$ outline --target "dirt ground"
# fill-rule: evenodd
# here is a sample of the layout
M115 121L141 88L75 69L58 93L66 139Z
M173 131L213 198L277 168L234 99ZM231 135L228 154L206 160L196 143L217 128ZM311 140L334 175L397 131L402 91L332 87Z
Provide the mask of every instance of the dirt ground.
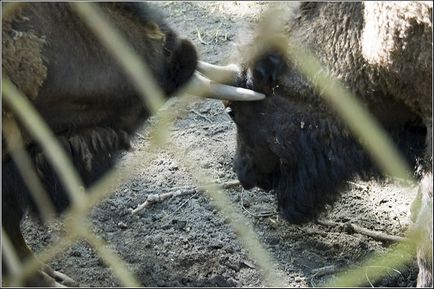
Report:
M147 164L132 172L129 181L118 186L114 194L92 210L90 217L92 228L127 263L129 268L144 286L228 286L258 287L266 285L257 265L251 259L222 213L213 206L206 195L199 191L191 195L176 197L154 205L133 216L129 210L144 202L146 195L173 191L179 189L195 189L196 185L191 175L182 163L177 163L169 152L162 150ZM391 245L360 234L346 232L339 228L310 223L303 225L291 225L273 215L258 217L261 213L276 211L276 202L273 193L254 189L243 192L244 210L241 205L241 186L234 186L226 190L236 208L248 218L263 245L271 255L289 287L319 286L334 276L333 274L315 274L315 269L330 266L342 268L359 263L374 253L386 252ZM226 64L233 53L235 42L241 30L255 23L259 14L267 7L268 3L237 2L159 2L155 4L166 13L168 22L182 35L195 43L202 59L211 63ZM176 121L170 136L186 151L186 157L192 159L217 182L227 182L237 180L231 166L235 150L236 127L225 112L221 101L204 100L189 105L187 113ZM350 222L369 229L402 236L408 225L407 212L411 201L415 195L415 190L404 189L389 181L380 183L375 181L363 182L355 180L335 205L320 218L338 222ZM67 274L84 286L97 286L102 287L119 286L119 282L90 246L81 241L60 254L50 263L53 268ZM57 239L63 231L63 226L55 221L44 227L27 217L23 225L26 240L36 252ZM407 287L416 286L417 268L415 261L396 271L391 268L389 276L373 285ZM148 127L146 123L137 135L132 150L122 155L121 168L128 159L147 153L142 148L149 143ZM366 268L366 286L369 286L369 271L376 268ZM176 106L176 98L172 105Z

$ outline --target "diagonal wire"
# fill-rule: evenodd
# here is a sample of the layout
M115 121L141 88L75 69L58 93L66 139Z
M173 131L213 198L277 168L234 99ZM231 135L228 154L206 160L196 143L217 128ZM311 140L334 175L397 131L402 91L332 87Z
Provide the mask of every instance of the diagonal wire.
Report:
M282 11L273 9L261 20L266 32L267 44L271 43L281 47L289 48L290 55L302 73L310 79L314 87L320 94L338 113L347 124L352 132L360 139L362 144L385 174L403 180L404 185L411 186L415 183L408 165L404 159L381 126L363 106L357 98L338 81L326 73L319 61L310 51L302 47L297 42L289 45L287 36L283 37L274 30L284 27L285 18L279 17ZM364 265L374 265L386 267L401 266L409 261L414 254L414 249L421 238L419 234L413 230L408 232L408 240L400 242L384 256L375 256L365 261ZM363 269L342 273L335 282L329 282L327 286L354 286L363 282L364 276ZM378 270L373 278L379 278L385 274L386 270ZM397 258L403 254L408 257ZM405 255L404 252L413 253Z
M12 279L20 273L22 269L22 267L15 251L12 243L10 239L6 233L3 227L2 228L2 262L6 262L4 263L8 265L8 270L10 270L10 275ZM1 269L4 270L4 268Z
M165 101L162 91L157 84L149 68L140 56L136 53L123 36L119 33L111 22L110 23L101 10L97 8L95 3L74 2L69 4L75 10L105 47L110 51L129 78L132 83L136 88L142 97L145 104L152 114L156 113L163 105ZM167 138L167 120L161 122L161 125L155 138L157 142L164 142Z
M26 3L20 2L9 2L6 4L7 3L2 3L2 20L4 21L8 20L8 18L14 15L14 11L15 12L25 4Z
M53 259L57 254L63 250L65 250L77 240L77 236L74 232L70 232L63 237L59 239L56 243L49 246L37 255L38 258L30 258L26 261L23 262L22 268L20 271L10 282L12 286L21 286L26 278L32 274L36 271L40 269L41 262L46 263ZM5 233L3 237L7 236Z
M186 152L181 151L178 144L170 143L168 149L169 151L174 153L174 157L180 163L184 164L195 178L199 188L204 191L216 206L224 215L229 221L234 231L247 251L249 255L257 264L261 268L267 286L276 287L288 287L282 276L279 276L274 265L275 263L269 254L261 244L250 223L242 214L238 213L229 198L225 193L223 188L212 180L209 176L211 172L199 170L197 165L186 156Z
M363 262L354 269L350 268L338 274L333 280L330 280L323 286L328 287L354 287L363 285L366 281L364 273L367 267L372 267L374 266L378 269L370 273L370 278L371 282L375 282L384 277L388 272L388 268L393 268L400 269L408 263L412 261L414 257L414 253L418 244L417 240L420 238L421 231L415 230L408 233L408 240L400 242L394 246L391 250L384 254L377 254Z
M104 241L89 230L89 226L85 220L75 219L71 221L70 225L74 228L75 232L88 242L92 246L94 247L97 253L103 260L112 270L114 274L118 279L123 286L128 287L141 287L140 283L127 268L128 268L127 264L112 250L109 247Z
M36 172L32 162L27 152L24 147L22 137L19 129L14 118L12 116L8 117L4 117L3 122L2 129L6 143L8 152L10 152L12 158L22 175L24 181L30 192L43 220L46 221L55 215L55 210Z
M85 197L85 193L79 188L84 188L80 178L59 142L40 115L25 96L21 93L9 79L2 76L2 92L3 100L12 110L18 117L26 127L35 140L40 144L45 154L55 169L58 173L61 180L65 187L73 206L80 206L84 203Z
M124 170L118 167L116 167L99 180L99 181L88 190L87 199L85 203L80 207L67 209L67 210L62 218L66 225L68 225L68 220L72 220L78 216L84 217L92 208L95 205L108 196L113 192L113 186L127 181L131 176L130 170L131 171L144 164L149 164L151 160L156 156L151 152L154 152L156 148L152 146L156 145L151 143L151 146L146 149L147 153L135 158L129 158L124 167L128 167L128 170ZM38 254L39 258L42 262L47 262L66 246L59 244L59 245L48 247ZM179 98L176 112L172 116L172 123L181 113L185 114L187 105L191 104L192 96L190 95L184 95ZM33 272L38 269L38 263L31 260L23 264L23 270L21 278L24 278ZM67 234L58 241L66 244L70 244L74 241L67 239L75 236L72 234ZM158 129L158 124L153 124L150 131ZM71 228L70 232L75 232L72 224L68 226Z
M319 61L311 52L294 44L291 50L293 59L303 59L303 61L297 61L297 65L304 74L313 79L312 83L321 94L342 117L356 136L360 137L361 143L372 156L374 160L386 174L400 179L409 181L415 184L410 170L406 162L397 149L395 145L376 119L364 108L360 100L356 98L353 94L338 81L332 78L322 67Z

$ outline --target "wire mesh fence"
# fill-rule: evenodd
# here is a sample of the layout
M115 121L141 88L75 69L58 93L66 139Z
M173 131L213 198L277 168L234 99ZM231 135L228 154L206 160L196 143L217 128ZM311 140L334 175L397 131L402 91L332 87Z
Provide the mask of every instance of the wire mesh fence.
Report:
M143 103L155 115L156 121L151 128L152 141L145 151L150 152L164 148L173 153L176 160L190 171L199 186L226 217L250 256L261 269L265 281L268 286L285 287L287 284L276 268L273 259L255 234L252 226L241 213L236 210L220 185L213 180L180 150L174 141L169 139L169 131L174 122L196 98L186 93L181 93L179 97L177 115L164 107L164 97L149 68L131 48L129 44L111 24L95 3L75 2L70 5L114 57L142 97ZM30 102L28 97L22 94L4 74L2 80L2 101L24 125L43 149L45 154L58 173L73 203L62 217L68 233L57 242L38 254L39 261L48 262L58 254L80 240L84 240L90 244L119 280L121 285L129 287L142 286L133 273L128 270L128 266L102 239L92 232L87 218L91 208L112 194L112 186L127 181L130 175L127 171L114 168L89 189L85 188L78 174L53 134ZM291 45L290 56L299 60L300 70L307 76L315 80L314 85L347 123L353 133L363 141L362 143L387 175L403 180L403 185L414 186L415 180L411 178L410 170L380 126L349 91L325 72L316 58L302 48ZM371 258L358 268L349 270L328 284L328 286L359 286L365 279L366 267L378 266L370 280L382 278L390 267L399 268L411 260L392 258L402 252L413 252L418 244L420 236L418 231L409 231L404 241L397 244L388 254ZM7 120L9 131L3 131L7 147L29 186L45 221L52 218L54 210L49 202L24 150L25 142L19 134L14 116L3 117L3 127ZM8 286L21 286L26 278L39 269L40 264L35 258L21 264L6 233L2 229L2 258L10 270L11 274ZM270 30L268 41L281 41L280 37L273 38L272 27L282 26L277 10L271 10L263 16L262 25ZM152 156L145 153L140 158L129 161L128 166L132 171L142 163L147 163ZM3 17L9 17L19 6L11 4L3 5ZM196 91L197 96L206 96L206 91ZM276 45L286 45L286 43L276 43Z

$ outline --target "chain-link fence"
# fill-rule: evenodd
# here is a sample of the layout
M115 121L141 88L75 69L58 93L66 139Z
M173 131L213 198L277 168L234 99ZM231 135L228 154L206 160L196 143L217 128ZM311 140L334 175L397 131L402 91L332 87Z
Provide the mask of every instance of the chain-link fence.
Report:
M127 269L127 265L100 237L93 233L87 220L90 209L112 193L112 186L127 181L129 177L128 171L115 168L90 188L86 190L76 171L54 136L25 95L16 88L6 75L2 76L2 102L13 111L14 117L3 117L3 122L7 121L9 131L2 130L7 146L13 158L30 188L44 220L52 219L54 211L35 173L31 168L31 162L24 149L24 139L19 135L14 116L22 123L40 145L49 160L58 173L72 201L70 207L62 217L68 233L55 243L38 254L39 261L49 262L55 255L71 246L79 240L87 241L110 268L123 286L142 286L133 273ZM170 129L178 115L164 107L164 98L148 67L131 48L126 40L113 27L95 3L70 3L70 5L114 57L122 68L143 98L143 102L155 116L156 120L151 127L152 143L144 150L149 152L164 148L173 153L175 159L189 170L196 180L199 188L206 192L214 204L226 217L250 256L262 270L265 282L270 286L286 286L286 283L276 270L274 262L255 234L252 226L242 214L235 209L222 187L213 180L191 160L186 158L183 153L168 137ZM411 179L410 169L377 123L350 92L342 85L327 74L313 54L292 45L290 55L296 59L301 71L316 81L314 85L347 123L354 134L364 140L363 144L386 174L402 180L403 185L414 185L415 180ZM418 233L412 231L386 255L378 256L366 260L363 266L378 266L378 270L370 276L372 281L386 275L389 267L399 267L410 261L403 258L396 259L400 252L413 252L418 241ZM8 285L18 286L41 265L34 259L21 263L7 235L2 229L2 249L3 261L10 269L11 276ZM348 270L328 286L357 286L364 281L366 271L362 268ZM281 26L275 10L269 10L264 16L260 25L269 30ZM178 97L177 114L185 112L185 108L195 100L193 96L181 92ZM127 165L131 170L148 161L152 154L143 153L140 158L130 159ZM3 6L3 18L13 14L17 6L26 4L9 3ZM207 91L197 91L197 95L204 96ZM267 41L274 41L271 30Z

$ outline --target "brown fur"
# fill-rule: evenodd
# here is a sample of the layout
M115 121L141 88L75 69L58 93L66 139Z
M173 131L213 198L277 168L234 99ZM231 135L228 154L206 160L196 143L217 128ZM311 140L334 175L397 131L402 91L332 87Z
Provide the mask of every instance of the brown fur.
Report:
M46 42L43 38L38 36L31 32L26 32L16 31L11 28L9 23L3 23L2 38L2 57L3 61L2 63L3 73L11 78L9 79L16 84L21 90L21 91L31 99L35 99L39 92L39 90L47 75L47 68L42 59L42 49Z
M149 110L145 107L141 96L110 53L72 10L68 3L53 2L41 3L23 3L18 10L3 21L3 70L10 79L28 98L53 132L87 187L91 185L115 165L119 153L130 148L130 141L135 131L149 115ZM166 25L160 15L145 3L98 3L99 7L147 65L167 98L193 75L197 62L197 54L195 48L188 40L180 39L172 29ZM3 195L2 212L3 227L11 239L21 259L33 256L25 243L20 230L20 222L28 207L34 213L40 213L15 164L8 154L3 138L2 170L2 191ZM60 179L40 147L31 137L24 127L20 125L26 148L43 186L58 213L67 208L70 201ZM42 274L35 274L25 285L48 285ZM5 121L12 115L6 106L2 108L2 116ZM7 272L7 267L3 265L3 272Z
M282 216L292 223L302 223L316 218L325 208L326 203L332 204L346 185L347 181L356 177L378 176L379 170L343 121L314 88L310 80L298 70L297 63L304 60L288 58L290 48L294 43L312 51L331 75L339 80L359 98L370 112L380 123L410 163L415 166L418 158L422 159L423 171L432 172L432 2L363 2L304 2L281 14L284 22L277 25L279 17L266 19L254 34L246 39L247 44L241 46L238 60L244 68L239 80L240 85L263 92L268 96L264 100L256 102L234 102L227 104L231 109L231 116L237 126L237 149L234 161L234 167L242 185L247 188L258 186L266 190L274 189ZM430 270L432 253L421 247L419 253L422 275ZM251 61L251 54L245 51L252 51L255 56ZM425 198L425 202L432 202L432 198Z

